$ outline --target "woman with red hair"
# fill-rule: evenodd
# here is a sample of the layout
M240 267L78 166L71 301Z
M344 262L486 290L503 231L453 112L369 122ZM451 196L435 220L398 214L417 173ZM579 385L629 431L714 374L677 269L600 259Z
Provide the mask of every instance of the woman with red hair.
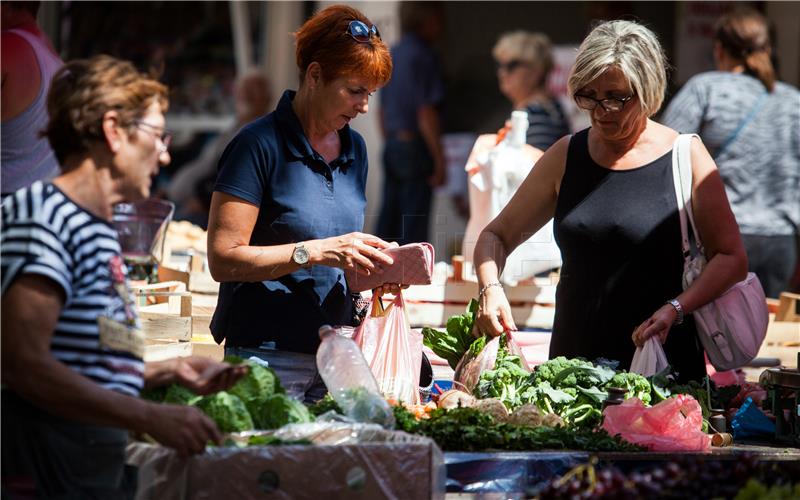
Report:
M311 401L322 397L326 390L316 370L314 355L319 343L317 331L322 324L353 325L354 306L344 271L370 275L393 261L381 251L391 244L363 232L368 156L363 138L348 126L351 120L368 111L369 97L389 80L392 68L391 57L375 25L358 10L336 4L317 13L296 32L296 58L300 82L298 91L285 90L275 111L242 128L222 154L209 217L208 257L212 276L221 283L219 301L210 327L217 342L226 341L226 353L264 359L275 369L290 394Z

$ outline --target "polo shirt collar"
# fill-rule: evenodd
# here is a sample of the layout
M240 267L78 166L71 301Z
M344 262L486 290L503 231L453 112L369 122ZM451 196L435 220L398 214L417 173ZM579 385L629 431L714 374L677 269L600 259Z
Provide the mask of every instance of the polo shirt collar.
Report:
M290 90L285 90L277 106L275 113L280 126L286 138L286 145L290 153L297 159L312 159L320 157L313 149L304 132L301 124L292 106L292 101L296 95L296 91ZM351 165L355 160L355 150L349 125L345 125L342 129L338 131L341 145L341 151L339 156L331 162L332 165L345 167Z

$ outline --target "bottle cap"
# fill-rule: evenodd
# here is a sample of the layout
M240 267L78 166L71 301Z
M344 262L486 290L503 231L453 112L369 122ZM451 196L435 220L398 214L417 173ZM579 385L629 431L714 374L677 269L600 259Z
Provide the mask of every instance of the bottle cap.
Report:
M331 333L335 333L335 330L329 325L325 324L320 327L318 331L318 334L320 338L321 339Z

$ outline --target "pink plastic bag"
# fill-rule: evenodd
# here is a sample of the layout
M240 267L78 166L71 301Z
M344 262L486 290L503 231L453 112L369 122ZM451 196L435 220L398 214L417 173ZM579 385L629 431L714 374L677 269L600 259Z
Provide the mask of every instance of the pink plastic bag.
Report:
M621 434L622 438L632 443L647 447L651 451L708 451L710 446L710 436L702 432L702 411L700 405L693 397L686 395L679 395L661 402L651 407L647 407L637 398L626 399L621 405L607 407L604 412L603 428L611 435Z
M380 297L373 295L372 306L360 326L356 329L353 339L360 347L369 366L378 383L380 390L385 397L412 404L420 404L419 381L422 357L422 334L411 330L405 309L402 293L399 293L385 309Z
M483 371L494 369L500 344L501 337L498 336L487 342L485 346L477 356L473 356L468 350L459 361L456 367L454 377L454 382L460 390L471 393L476 386ZM523 368L527 371L530 371L529 366L521 349L512 336L510 332L505 333L507 339L506 347L511 355L515 355L519 357Z

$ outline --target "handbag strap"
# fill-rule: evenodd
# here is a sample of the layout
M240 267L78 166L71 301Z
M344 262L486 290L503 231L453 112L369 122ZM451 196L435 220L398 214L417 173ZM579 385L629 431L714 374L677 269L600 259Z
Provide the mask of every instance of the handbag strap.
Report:
M692 179L691 144L692 137L700 137L695 134L680 134L676 140L673 148L672 161L673 179L680 220L682 247L685 262L691 257L691 249L689 237L689 227L690 225L698 252L703 253L703 246L695 226L691 203Z
M760 110L769 94L767 90L761 95L752 109L741 121L738 126L728 137L718 149L714 155L715 160L730 146L739 135L746 125L750 123Z

